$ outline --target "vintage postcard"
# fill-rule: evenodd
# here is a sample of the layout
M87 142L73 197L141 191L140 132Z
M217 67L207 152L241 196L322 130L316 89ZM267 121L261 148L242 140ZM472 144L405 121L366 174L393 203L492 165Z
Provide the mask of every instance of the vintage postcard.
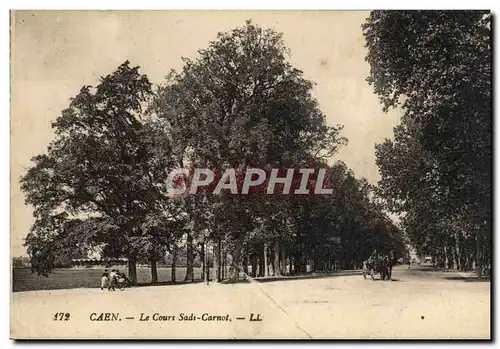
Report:
M11 339L491 339L491 145L491 13L487 11L11 11Z

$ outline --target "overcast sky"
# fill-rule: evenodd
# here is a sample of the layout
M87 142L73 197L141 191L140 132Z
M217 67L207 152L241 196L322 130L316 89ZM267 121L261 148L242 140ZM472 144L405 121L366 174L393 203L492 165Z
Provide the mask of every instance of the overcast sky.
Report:
M11 106L11 243L13 256L27 254L22 242L33 222L32 209L24 204L24 198L19 188L19 179L30 165L30 157L45 152L47 146L54 136L50 124L68 104L69 98L76 95L83 85L96 85L99 77L111 73L127 59L134 65L141 65L141 72L147 75L154 84L161 84L167 71L182 68L181 57L196 57L198 49L207 47L209 41L215 39L217 32L230 30L243 25L247 19L265 28L272 28L284 33L284 40L291 53L291 63L304 72L305 77L317 83L314 93L330 125L344 124L343 134L350 142L332 160L344 160L359 178L364 177L375 184L379 178L374 156L374 144L392 136L392 129L399 121L400 111L382 112L377 98L365 80L369 73L369 66L364 60L366 52L360 27L369 13L360 11L264 11L212 12L120 11L22 12L13 14L11 35L12 71Z

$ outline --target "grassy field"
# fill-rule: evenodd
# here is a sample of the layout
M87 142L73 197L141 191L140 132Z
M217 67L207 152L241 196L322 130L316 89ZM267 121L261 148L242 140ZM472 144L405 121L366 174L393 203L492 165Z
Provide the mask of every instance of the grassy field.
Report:
M12 281L13 292L23 291L80 288L95 288L100 286L100 281L104 268L100 269L78 269L56 269L54 273L49 275L49 277L39 276L36 273L32 274L30 269L13 269ZM138 284L147 284L151 282L151 272L150 268L143 267L137 269L138 279ZM171 268L164 268L158 267L158 281L161 283L171 282ZM182 282L186 274L186 268L180 267L176 269L176 282ZM194 274L195 280L202 280L201 268L194 268ZM127 273L126 267L121 267L119 271Z

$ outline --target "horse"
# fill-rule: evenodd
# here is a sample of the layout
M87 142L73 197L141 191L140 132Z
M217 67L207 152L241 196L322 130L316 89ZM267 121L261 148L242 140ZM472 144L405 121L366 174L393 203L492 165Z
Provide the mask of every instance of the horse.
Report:
M380 274L380 280L391 280L392 274L392 265L393 267L392 259L390 263L388 256L384 257L379 256L377 259L371 257L363 263L363 276L366 280L366 276L369 272L372 280L375 280L374 275L376 274Z

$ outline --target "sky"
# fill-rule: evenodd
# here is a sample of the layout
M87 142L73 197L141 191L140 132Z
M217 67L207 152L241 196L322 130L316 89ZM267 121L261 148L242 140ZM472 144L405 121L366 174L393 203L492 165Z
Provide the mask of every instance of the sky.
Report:
M207 47L220 31L228 31L244 25L247 19L264 28L272 28L282 33L285 44L291 51L290 63L304 72L306 78L316 83L314 93L329 125L344 125L342 135L350 141L330 161L343 160L359 178L363 177L375 185L379 178L374 153L374 145L392 136L393 127L400 122L401 110L395 110L384 113L376 95L366 81L370 67L364 59L366 54L361 25L369 15L368 11L36 11L15 11L11 19L11 256L27 255L23 240L33 223L32 208L24 204L24 197L19 188L19 179L29 167L31 158L46 151L47 146L54 138L51 124L83 85L97 85L99 77L111 73L126 60L141 67L140 71L148 76L152 83L161 85L166 74L172 69L180 70L183 65L181 57L196 58L198 50Z

